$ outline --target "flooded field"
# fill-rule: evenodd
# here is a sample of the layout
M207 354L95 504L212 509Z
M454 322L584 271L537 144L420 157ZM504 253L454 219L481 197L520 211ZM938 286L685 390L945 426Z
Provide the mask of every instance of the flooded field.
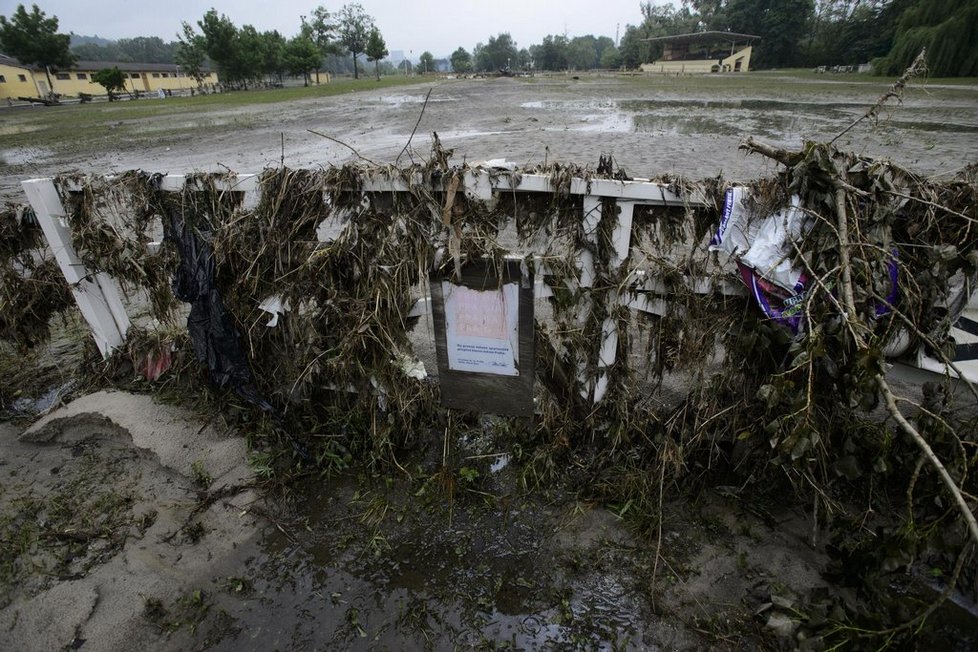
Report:
M401 155L401 163L426 155L434 131L461 163L504 158L522 165L561 161L595 165L600 154L610 154L632 176L646 177L669 173L701 178L723 175L731 179L748 179L774 172L771 164L758 157L746 157L736 148L748 136L790 148L799 148L805 139L830 140L858 118L888 89L888 81L870 77L792 76L776 73L755 73L748 77L714 76L701 78L619 77L441 80L422 85L297 100L282 104L239 104L195 106L192 98L128 103L43 108L10 108L0 111L0 131L6 135L0 149L0 192L15 197L17 180L73 170L106 172L133 169L175 172L227 170L254 172L269 166L314 167L357 159L350 147L367 160L386 163ZM978 148L978 85L921 82L908 88L902 104L891 103L875 125L868 121L839 141L842 146L873 157L886 157L925 174L952 172L970 162ZM335 138L348 146L314 135L310 130ZM417 129L408 151L401 154L416 125Z
M145 397L104 395L21 441L26 422L0 423L1 533L26 513L48 514L69 488L87 488L101 501L95 462L114 469L106 481L128 534L88 557L60 547L28 553L48 564L32 578L0 574L0 648L165 649L670 649L789 648L806 644L801 625L829 615L801 610L852 590L826 578L825 534L814 523L809 505L782 498L747 496L723 483L684 493L669 485L657 528L635 521L629 504L603 505L569 486L539 486L529 474L520 434L489 418L418 435L419 443L387 474L356 466L312 477L261 501L250 489L273 472L258 455L247 460L240 437L229 449L218 418L199 424L184 412L143 415ZM429 151L434 131L459 163L504 158L525 166L554 161L593 165L607 153L630 175L753 178L776 171L768 160L743 155L737 147L747 136L794 149L808 139L830 140L863 114L889 86L880 79L763 74L701 78L613 77L453 80L275 104L195 105L192 99L0 111L0 195L21 202L20 180L72 171L107 173L137 168L152 172L257 171L269 166L314 167L363 159L379 163L421 161ZM978 150L978 85L921 82L874 122L858 126L840 141L844 148L895 161L923 174L948 174L974 161ZM975 643L968 603L945 610L937 641L949 649L968 649ZM921 606L941 587L907 577L893 592L924 592L906 604ZM231 486L243 488L196 510L200 497ZM209 453L188 453L202 431L216 442ZM43 643L32 636L42 627L52 628ZM66 358L80 353L59 342Z

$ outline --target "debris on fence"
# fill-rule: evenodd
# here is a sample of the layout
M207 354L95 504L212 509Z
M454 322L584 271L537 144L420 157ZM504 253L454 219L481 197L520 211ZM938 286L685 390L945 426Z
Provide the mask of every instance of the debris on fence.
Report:
M952 326L975 288L978 258L978 166L944 180L924 179L898 166L811 142L790 153L749 139L743 148L782 163L779 175L747 184L667 178L639 181L571 165L516 170L451 164L450 153L437 147L430 161L401 168L360 164L316 170L269 169L259 175L77 177L24 182L34 197L50 186L64 209L38 218L64 221L83 270L112 277L128 293L141 295L152 321L171 327L183 320L180 301L191 303L186 340L218 386L233 389L275 416L279 425L320 460L357 454L372 462L397 464L395 454L446 422L438 400L451 407L532 416L520 462L541 480L569 465L585 470L587 494L601 500L628 495L637 509L653 511L664 482L703 475L721 467L753 483L781 472L815 504L815 524L849 520L836 496L861 491L868 505L897 496L907 502L899 524L879 522L872 538L857 527L847 554L892 550L924 555L935 543L964 557L978 534L973 511L978 430L974 417L954 412L950 378L957 375L967 391L978 393L953 358ZM926 354L940 361L945 389L931 392L925 405L898 398L886 380L888 352L912 360ZM437 343L439 382L432 382L414 349L413 328L430 313ZM499 348L462 360L459 347L479 344L482 337ZM481 305L475 325L459 320L459 305ZM145 318L129 337L143 337L155 323ZM950 496L953 517L931 499ZM888 422L871 415L878 405L887 407ZM113 304L111 283L100 285L107 304ZM151 248L157 222L165 237ZM975 574L963 561L956 572Z
M8 205L0 209L0 341L11 342L21 349L28 349L46 341L49 337L51 319L73 306L70 289L57 263L43 251L43 236L31 210L25 206Z

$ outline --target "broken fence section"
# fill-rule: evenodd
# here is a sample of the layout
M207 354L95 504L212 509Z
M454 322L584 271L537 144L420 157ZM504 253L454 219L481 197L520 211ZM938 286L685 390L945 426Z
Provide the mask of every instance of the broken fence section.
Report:
M100 351L106 357L124 344L134 319L127 310L122 288L128 279L114 278L96 254L87 265L77 247L95 248L78 235L79 215L85 215L88 226L99 209L128 224L127 212L141 212L139 242L149 256L165 245L146 238L147 215L167 223L167 213L199 234L217 253L179 251L184 266L189 256L236 258L237 273L263 275L244 284L225 281L225 297L210 300L239 302L231 310L253 356L256 329L272 330L289 311L321 320L334 313L328 304L342 303L332 278L318 278L319 296L303 297L301 285L274 286L291 275L307 277L320 260L332 261L314 271L354 276L355 293L364 295L344 308L370 312L370 300L397 304L381 322L379 307L356 330L370 335L404 374L415 379L424 377L403 333L384 332L390 328L406 330L411 320L434 318L440 378L448 405L523 415L533 409L526 401L499 401L499 394L533 395L533 381L543 359L547 375L560 377L586 403L602 403L629 351L626 335L630 311L682 320L692 301L743 300L748 293L738 277L735 256L709 254L708 245L718 219L722 189L672 182L597 178L585 171L556 168L540 174L506 166L432 173L432 169L334 168L327 172L272 170L260 175L141 175L23 181L29 202ZM519 296L518 333L509 352L515 358L510 372L484 372L449 359L454 325L445 310L449 288L462 287L503 295L507 282L515 282ZM333 388L372 388L382 396L389 391L376 374L377 359L322 364L331 355L360 355L321 338L299 357L307 368L280 378L293 384L286 397L314 378ZM521 355L519 349L534 350L532 300L550 299L554 313L535 331L551 335L536 355ZM891 350L911 366L945 373L944 365L924 355L924 351ZM239 233L254 228L253 219L264 220L251 251L228 251ZM219 344L196 351L213 371L227 353ZM366 238L380 248L349 259L336 248L362 247ZM963 338L973 337L974 315L966 312L959 324ZM422 268L375 275L369 266ZM963 361L959 368L978 379L978 363ZM288 337L320 337L291 331L278 343L289 349ZM353 366L361 378L328 373ZM390 296L414 294L428 280L433 291L419 296ZM250 292L251 309L244 315L240 301ZM255 324L255 313L270 317L260 329ZM161 228L173 241L175 225L171 222ZM107 202L103 194L121 193L127 197ZM124 241L124 229L112 229ZM615 391L629 391L620 381Z

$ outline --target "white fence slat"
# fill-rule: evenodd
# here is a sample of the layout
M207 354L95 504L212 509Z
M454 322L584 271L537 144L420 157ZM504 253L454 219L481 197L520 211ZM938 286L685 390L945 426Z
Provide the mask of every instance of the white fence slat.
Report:
M100 352L106 357L117 347L124 343L130 323L121 299L121 291L116 280L104 273L91 274L78 257L71 243L71 233L65 221L66 212L53 181L49 179L25 180L22 185L56 261L70 286L77 304L84 318L89 325Z

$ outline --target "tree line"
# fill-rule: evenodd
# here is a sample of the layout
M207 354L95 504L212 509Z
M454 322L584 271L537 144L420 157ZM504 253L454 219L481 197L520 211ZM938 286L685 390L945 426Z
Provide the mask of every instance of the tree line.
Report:
M175 63L174 57L178 46L178 41L166 42L158 37L148 37L140 36L132 38L125 38L114 41L109 41L103 44L92 42L73 43L70 49L76 60L105 62L144 63Z
M755 68L811 67L873 63L877 74L900 74L924 47L929 51L928 62L932 76L978 76L978 0L683 0L679 5L639 2L640 23L627 25L619 43L606 36L547 35L539 44L520 49L509 33L501 33L475 46L471 52L460 46L450 57L452 69L459 73L496 71L507 67L555 71L623 68L634 69L661 56L663 46L648 42L649 38L707 31L726 31L758 36L752 61Z
M287 39L276 30L260 32L251 25L236 26L230 18L211 9L194 25L184 21L174 56L175 62L192 76L210 63L216 68L219 78L223 83L247 87L249 83L273 80L281 81L284 75L303 76L307 84L314 78L318 81L320 73L331 63L330 69L337 72L339 61L348 58L355 78L359 78L361 54L374 64L379 79L379 63L388 53L385 42L374 22L359 3L348 3L334 15L323 6L316 7L309 16L301 15L299 32Z
M184 73L200 82L211 67L215 68L222 83L246 88L249 84L280 80L286 75L303 76L307 84L329 65L332 71L343 72L351 68L355 77L359 78L363 58L373 63L379 79L381 60L388 55L386 44L373 19L359 3L354 2L342 6L334 15L321 5L300 18L299 32L288 39L276 30L260 31L251 25L236 26L229 17L211 9L194 24L184 22L175 42L167 43L157 37L139 37L101 44L89 42L70 47L71 36L59 33L57 16L47 16L35 3L29 12L22 4L9 16L0 16L0 50L25 64L38 66L46 71L71 68L78 60L116 62L171 63L179 65Z
M648 38L703 31L726 31L758 35L752 62L754 68L813 67L873 62L877 74L899 74L922 48L927 48L930 73L934 76L978 76L978 0L683 0L677 5L639 2L640 23L627 25L619 43L607 36L546 35L540 43L520 48L507 31L476 44L471 51L459 46L449 57L452 70L459 73L505 70L548 70L633 69L662 55L662 49ZM362 59L374 63L375 75L394 70L382 61L388 54L386 44L372 17L355 1L332 13L321 5L300 18L299 31L288 39L277 31L261 31L250 25L236 26L230 18L212 9L194 23L185 22L176 42L165 43L157 37L137 37L104 44L82 43L68 50L68 36L57 34L57 17L48 17L34 5L30 13L21 4L10 18L0 16L0 49L26 63L52 68L69 67L75 59L175 63L191 76L200 77L207 66L213 66L224 84L246 86L251 83L281 79L286 74L313 80L322 72L360 74ZM404 62L404 69L435 71L436 60L429 50L424 52L417 63Z
M930 74L934 76L978 76L978 0L683 0L679 7L641 2L642 23L627 27L619 46L623 66L630 67L657 58L662 51L645 38L711 30L752 34L761 37L755 46L752 66L759 68L808 67L844 65L872 62L878 74L892 75L901 73L923 48L927 48Z

